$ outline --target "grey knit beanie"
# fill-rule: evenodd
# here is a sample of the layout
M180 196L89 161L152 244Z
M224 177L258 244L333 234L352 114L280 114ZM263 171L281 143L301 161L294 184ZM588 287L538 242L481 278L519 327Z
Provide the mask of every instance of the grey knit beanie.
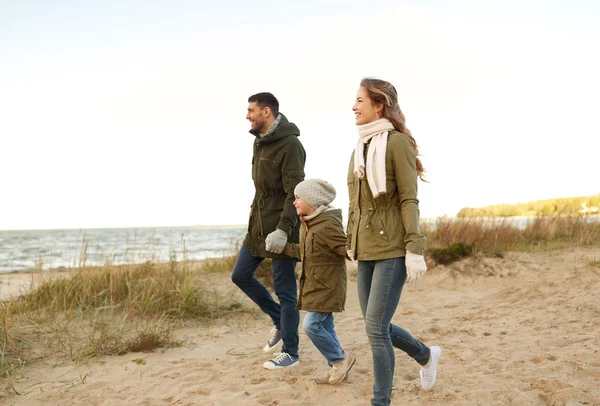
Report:
M336 190L332 185L325 181L318 179L308 179L299 183L294 190L294 194L303 200L313 208L316 209L322 206L327 206L333 201L336 196Z

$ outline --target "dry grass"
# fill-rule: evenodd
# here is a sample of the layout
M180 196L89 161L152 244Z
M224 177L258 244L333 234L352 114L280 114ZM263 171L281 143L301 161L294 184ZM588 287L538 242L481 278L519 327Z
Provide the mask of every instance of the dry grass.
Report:
M148 262L123 266L83 267L46 280L40 274L31 276L40 279L25 295L0 303L0 375L5 392L12 392L12 382L18 378L20 368L27 363L37 359L54 356L65 357L78 364L98 355L114 355L180 345L173 337L173 329L184 323L196 323L205 324L216 318L220 318L239 311L247 311L236 297L208 286L205 282L212 272L230 272L236 258L228 257L221 260L201 263L171 261L167 263Z
M456 219L444 218L439 218L434 226L426 224L422 225L422 231L428 238L429 253L432 257L441 251L451 256L458 251L452 248L463 246L467 250L458 250L459 257L467 255L471 252L485 253L494 256L502 256L502 252L512 250L519 251L544 250L574 246L590 246L600 244L600 221L583 216L556 216L554 217L539 217L529 222L525 228L518 228L508 219L488 219L460 218Z

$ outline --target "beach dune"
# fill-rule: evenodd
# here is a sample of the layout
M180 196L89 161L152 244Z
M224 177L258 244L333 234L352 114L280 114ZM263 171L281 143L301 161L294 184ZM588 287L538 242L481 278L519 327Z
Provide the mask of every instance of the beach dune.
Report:
M600 405L600 248L578 249L538 253L508 253L502 258L475 256L449 266L432 267L416 285L406 287L393 321L427 344L441 346L443 350L436 383L430 391L424 391L419 387L418 365L402 352L397 350L393 405ZM300 365L284 370L265 370L261 364L269 358L261 350L271 328L267 317L257 312L255 317L241 316L219 320L206 327L181 329L174 333L184 346L150 353L129 353L123 356L97 358L84 365L75 365L66 360L47 359L31 363L22 370L23 377L13 385L18 394L3 400L9 405L369 405L373 381L370 349L357 299L355 276L350 272L346 311L336 315L336 328L342 345L358 358L346 381L334 386L314 384L314 376L328 368L325 361L301 330L300 335ZM218 289L238 294L226 273L219 276ZM6 278L12 277L12 289L19 283L14 275L2 275L2 290L5 295Z

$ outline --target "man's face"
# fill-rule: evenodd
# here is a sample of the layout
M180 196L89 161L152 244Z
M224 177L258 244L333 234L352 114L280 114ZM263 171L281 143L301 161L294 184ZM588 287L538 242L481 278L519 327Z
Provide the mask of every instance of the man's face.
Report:
M264 133L266 129L264 129L267 115L268 115L268 111L267 107L262 107L258 106L256 102L250 102L248 106L247 112L246 119L250 121L251 126L251 130L256 131L260 133Z

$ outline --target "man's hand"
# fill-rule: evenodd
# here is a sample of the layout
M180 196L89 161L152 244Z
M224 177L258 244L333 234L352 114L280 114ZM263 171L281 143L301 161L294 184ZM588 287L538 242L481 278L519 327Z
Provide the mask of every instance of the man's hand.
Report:
M286 232L277 228L276 230L267 235L265 242L266 244L266 250L277 254L281 254L284 250L287 242L288 236Z

